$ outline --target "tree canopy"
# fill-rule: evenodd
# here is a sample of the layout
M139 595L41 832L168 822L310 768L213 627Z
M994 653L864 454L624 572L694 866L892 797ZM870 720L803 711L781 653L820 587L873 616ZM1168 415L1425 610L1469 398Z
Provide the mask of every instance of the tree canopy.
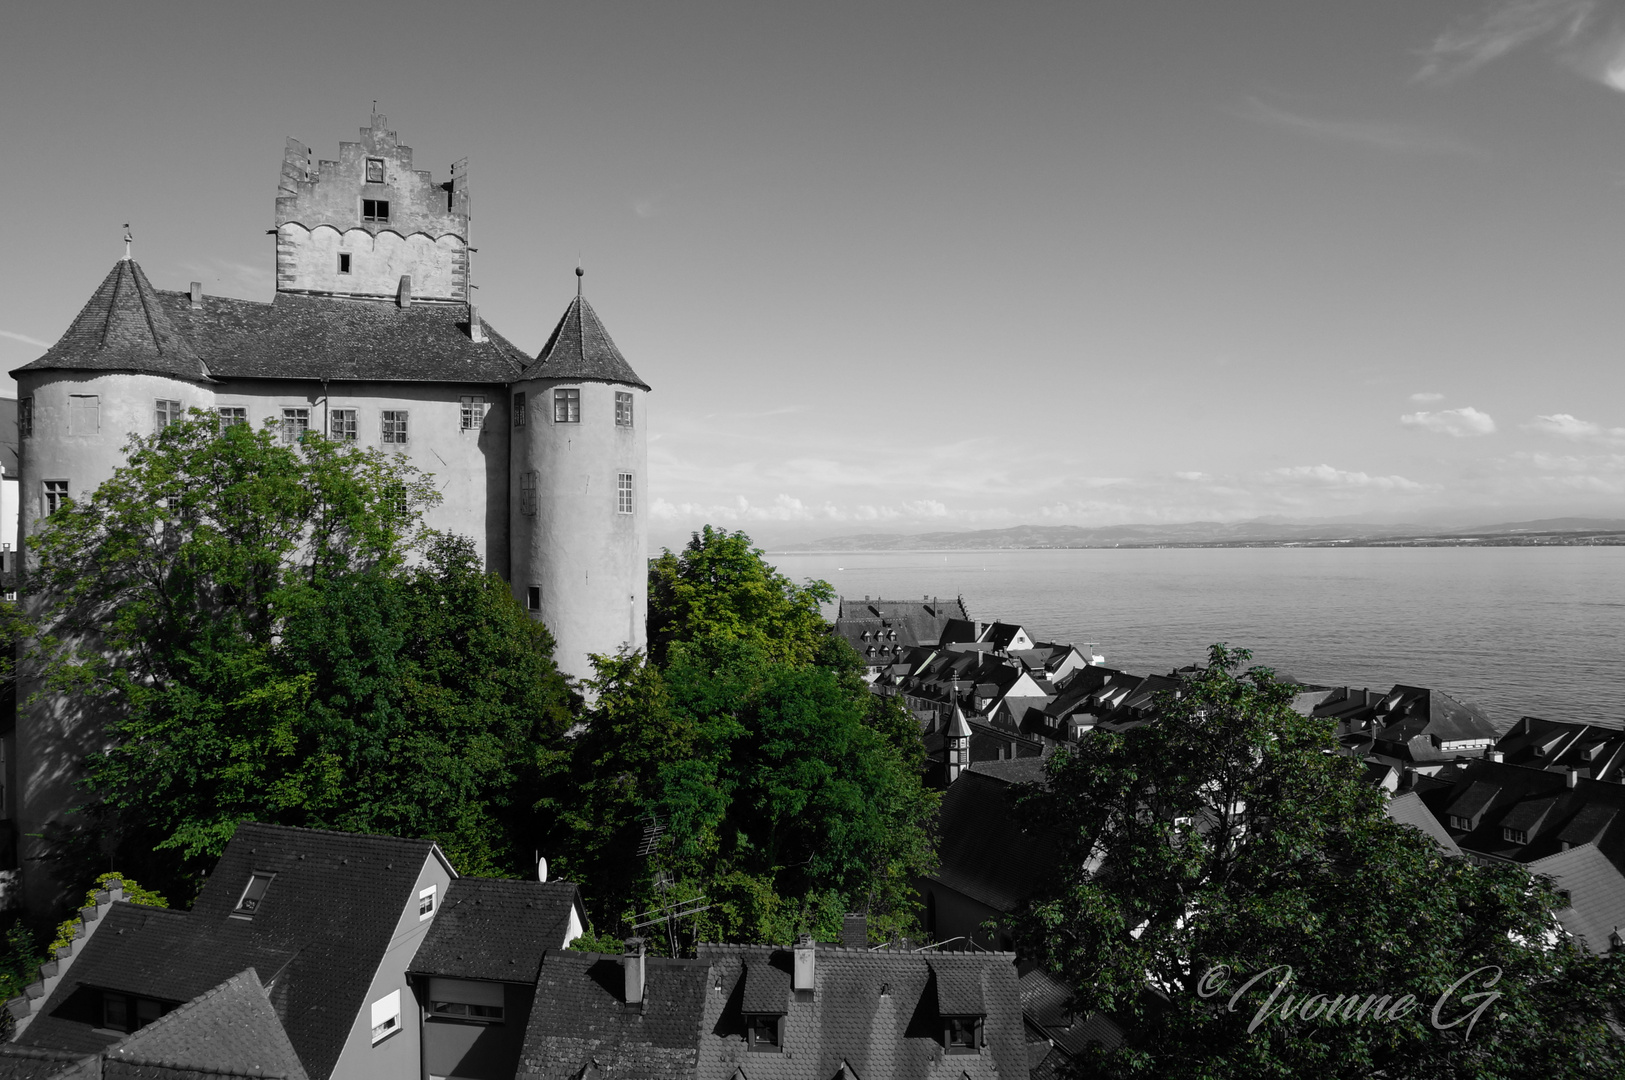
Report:
M1513 864L1483 867L1445 855L1432 839L1387 817L1381 792L1360 781L1357 762L1337 753L1326 725L1290 709L1292 690L1263 669L1239 670L1250 654L1216 645L1209 666L1162 700L1157 719L1122 733L1097 732L1051 762L1047 788L1026 791L1017 807L1027 826L1052 832L1060 846L1052 882L1017 919L1019 947L1071 982L1080 1011L1104 1010L1126 1026L1128 1042L1085 1066L1117 1077L1524 1077L1619 1075L1625 1058L1606 1021L1625 988L1625 955L1593 956L1558 938L1553 911L1563 905L1550 888Z
M243 424L220 429L214 416L195 412L192 419L131 441L127 463L87 499L53 513L33 544L39 560L29 587L41 602L39 660L47 689L105 725L106 746L88 759L86 822L102 824L130 852L169 853L168 861L142 875L179 874L184 861L215 857L244 820L435 838L467 872L529 871L530 804L546 749L569 725L571 694L553 664L551 635L519 609L503 581L479 567L472 541L425 530L421 513L438 498L429 479L397 456L335 443L310 432L295 446Z

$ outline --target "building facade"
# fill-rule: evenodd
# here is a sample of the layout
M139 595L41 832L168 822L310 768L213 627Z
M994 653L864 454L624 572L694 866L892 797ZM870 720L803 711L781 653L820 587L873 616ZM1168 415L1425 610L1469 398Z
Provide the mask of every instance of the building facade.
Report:
M400 455L434 479L444 500L426 514L428 526L472 536L486 567L507 579L518 602L551 628L560 669L573 676L591 675L588 655L645 645L647 536L646 437L648 388L621 354L579 287L541 353L528 356L494 330L472 304L469 280L470 190L465 160L442 183L415 167L411 152L376 114L357 142L341 143L338 159L313 161L308 147L288 139L275 201L276 289L270 303L204 295L198 282L184 292L155 289L127 249L55 346L19 370L19 550L56 506L94 491L121 463L129 435L147 435L196 408L218 413L224 422L268 423L291 443L310 431ZM22 711L6 742L8 820L27 838L81 798L72 785L96 727L49 701Z

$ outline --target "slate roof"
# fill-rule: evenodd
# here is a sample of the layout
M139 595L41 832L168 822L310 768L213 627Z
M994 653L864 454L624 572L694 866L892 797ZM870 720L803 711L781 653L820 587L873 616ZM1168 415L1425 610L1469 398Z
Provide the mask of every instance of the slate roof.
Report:
M1072 993L1071 988L1063 981L1035 966L1023 972L1019 980L1024 1016L1028 1024L1039 1029L1068 1058L1078 1056L1092 1043L1097 1042L1107 1049L1114 1049L1124 1041L1124 1030L1104 1013L1078 1015L1068 1006Z
M477 343L469 336L467 305L417 302L403 308L393 302L279 293L268 303L204 295L201 306L193 309L189 293L153 289L136 262L118 262L62 338L44 356L16 370L133 370L199 380L237 378L474 383L508 383L518 378L529 357L481 320L487 341Z
M1564 772L1542 770L1484 759L1472 759L1427 781L1419 777L1415 789L1431 812L1442 821L1461 850L1526 863L1558 853L1564 841L1588 840L1616 865L1625 870L1625 830L1617 827L1625 804L1625 784L1577 778L1572 789ZM1526 843L1507 839L1502 830L1503 822L1516 813L1514 820L1535 820ZM1448 829L1448 815L1463 816L1463 808L1478 808L1478 827L1467 831Z
M740 1069L749 1080L828 1080L844 1069L857 1078L941 1078L945 1080L1024 1077L1027 1059L1016 974L1011 953L952 953L849 949L821 944L816 947L814 988L809 1001L794 994L786 1001L782 1053L749 1052L744 1043L743 975L787 950L768 946L701 944L697 954L712 965L713 987L706 995L696 1080L730 1080ZM969 1008L979 1004L985 1009L985 1053L945 1056L941 1041L945 1009Z
M1045 836L1022 832L1014 820L1010 806L1011 782L975 767L964 772L943 794L937 816L939 866L929 879L1002 913L1012 911L1041 884L1055 857L1055 847ZM1022 760L1041 762L1037 757Z
M962 600L943 601L936 598L918 601L840 598L833 632L844 639L865 657L869 648L879 649L883 644L888 652L870 659L871 666L886 663L890 657L909 655L908 650L923 645L936 645L944 626L951 617L964 615ZM888 632L895 634L895 639L884 637Z
M564 947L572 910L580 903L578 887L571 883L462 877L451 883L429 930L410 965L411 972L437 976L533 984L545 952Z
M64 1080L69 1077L83 1076L88 1080L96 1078L95 1054L78 1051L28 1046L15 1043L0 1043L0 1080Z
M309 1080L254 971L249 968L127 1037L107 1052L103 1075L108 1080L199 1080L218 1075L280 1077L289 1080Z
M701 1021L711 989L710 966L706 961L646 957L645 1005L631 1007L624 1002L624 979L620 957L565 950L550 951L542 961L520 1058L518 1080L564 1080L585 1075L611 1080L657 1076L667 1080L685 1080L694 1076Z
M618 383L650 389L633 370L613 342L589 302L579 294L571 303L535 361L525 367L524 378L569 379Z
M1581 776L1618 782L1625 774L1625 731L1595 725L1550 721L1526 715L1497 741L1496 748L1508 763L1540 768L1575 768Z
M1551 877L1557 888L1569 895L1570 905L1556 916L1566 930L1595 953L1608 953L1611 947L1610 935L1617 928L1625 928L1625 875L1592 844L1585 844L1529 863L1528 868L1531 872Z
M1413 791L1391 797L1384 806L1388 816L1397 823L1411 826L1429 836L1449 855L1461 856L1461 850L1449 833L1440 822L1428 809L1417 792Z
M997 760L974 761L968 766L967 771L979 773L1010 784L1023 783L1041 785L1047 782L1047 756L1038 755Z
M122 370L165 375L196 381L207 381L211 373L191 342L177 331L159 297L137 262L125 258L116 263L61 337L44 355L16 371L58 369L108 371Z

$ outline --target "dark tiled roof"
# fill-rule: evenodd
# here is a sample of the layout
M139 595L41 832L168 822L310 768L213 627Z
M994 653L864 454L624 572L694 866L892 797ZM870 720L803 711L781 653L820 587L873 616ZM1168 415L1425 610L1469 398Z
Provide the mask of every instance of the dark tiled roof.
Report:
M414 888L422 866L437 851L431 841L290 828L251 823L240 826L194 905L192 916L204 924L230 922L230 915L255 870L276 873L251 923L262 942L298 953L278 982L274 996L289 1036L312 1078L321 1080L329 1076L358 1013L363 1008L370 981L389 946L401 912L416 899Z
M939 1012L945 1016L976 1016L985 1015L983 985L984 969L950 961L931 965L936 978L937 1003Z
M793 953L789 950L779 950L760 960L752 960L745 965L743 977L744 984L741 1008L744 1013L781 1014L786 1012L791 998L793 982Z
M1003 779L968 769L944 793L938 810L939 866L930 879L1003 913L1013 910L1040 885L1055 857L1053 844L1043 837L1022 832L1012 816L1009 799L1013 785Z
M412 972L449 977L533 984L545 951L564 948L571 912L579 902L579 892L574 883L470 878L464 877L452 882L428 932L411 965Z
M1550 721L1526 715L1497 741L1496 748L1508 763L1540 768L1575 768L1581 776L1618 781L1625 773L1625 731L1593 725Z
M711 962L718 989L705 995L706 1011L701 1033L698 1080L729 1080L740 1068L750 1080L830 1080L845 1066L855 1077L970 1077L974 1080L1025 1076L1027 1059L1016 974L1010 953L913 953L890 950L871 951L818 945L816 954L814 991L810 1000L791 1000L783 1025L785 1053L752 1053L745 1047L740 977L778 951L769 946L700 945L700 958ZM944 985L980 987L988 1048L981 1054L943 1056L940 999Z
M700 1025L711 984L707 962L646 957L645 1004L641 1007L624 1004L624 979L620 957L563 950L549 952L542 961L533 1005L525 1033L518 1076L522 1080L565 1080L586 1073L608 1078L657 1076L669 1080L693 1077L700 1036Z
M973 761L968 767L968 771L979 773L1009 783L1026 783L1042 785L1047 782L1046 768L1047 758L1041 755L1001 760Z
M1390 798L1384 807L1389 817L1396 822L1416 828L1433 839L1449 855L1461 855L1461 850L1440 822L1428 809L1418 794L1413 791Z
M83 1076L88 1080L93 1080L96 1074L96 1060L94 1054L77 1051L21 1045L14 1043L0 1043L0 1080L58 1080L73 1076Z
M1566 930L1597 954L1610 951L1610 936L1614 929L1625 927L1625 875L1592 844L1586 844L1528 863L1531 872L1551 877L1557 888L1569 895L1571 905L1557 915Z
M524 378L569 379L618 383L650 389L631 368L610 337L590 304L578 295L571 303L535 361L525 368Z
M108 1050L104 1076L109 1080L193 1080L218 1075L281 1077L291 1080L307 1080L307 1075L252 968L234 976L122 1040Z
M40 358L16 370L123 370L167 375L197 381L207 380L210 374L194 345L178 332L139 264L128 259L117 262L60 339Z
M1034 966L1020 976L1020 990L1025 1018L1029 1024L1041 1030L1067 1058L1080 1054L1092 1043L1100 1043L1105 1049L1114 1049L1124 1041L1124 1030L1109 1017L1101 1013L1078 1015L1067 1006L1073 994L1069 984Z
M1435 817L1464 816L1459 807L1480 806L1477 827L1469 831L1449 830L1465 853L1479 853L1526 863L1559 852L1563 836L1595 830L1594 843L1617 866L1625 868L1625 831L1612 824L1625 804L1625 784L1577 778L1571 788L1565 772L1543 770L1477 758L1456 768L1443 770L1434 779L1418 778L1415 789ZM1502 823L1516 812L1520 821L1532 816L1525 805L1543 809L1548 799L1555 799L1545 813L1537 816L1525 843L1505 838ZM1590 809L1585 822L1579 816Z

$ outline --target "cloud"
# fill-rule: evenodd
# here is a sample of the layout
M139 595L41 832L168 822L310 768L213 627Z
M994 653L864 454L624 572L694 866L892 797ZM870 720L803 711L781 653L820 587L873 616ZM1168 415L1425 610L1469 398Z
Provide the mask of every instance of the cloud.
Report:
M639 218L646 219L658 216L661 211L662 196L658 195L634 200L632 206L634 214Z
M1458 409L1435 411L1423 411L1402 415L1400 420L1403 424L1420 427L1426 430L1458 437L1467 437L1488 435L1495 432L1496 427L1492 417L1468 405Z
M1450 81L1517 51L1537 45L1582 76L1620 90L1625 90L1625 29L1617 10L1598 0L1502 0L1445 30L1424 53L1418 80L1440 83Z
M1482 157L1484 152L1465 141L1412 125L1377 121L1342 120L1311 117L1282 108L1253 97L1247 97L1244 107L1232 111L1244 118L1326 141L1363 145L1388 151L1456 154Z
M1332 487L1359 488L1386 491L1419 491L1424 489L1424 485L1399 475L1375 476L1366 473L1338 469L1325 464L1313 466L1299 466L1278 468L1270 472L1269 476L1286 480L1304 480Z
M1582 420L1570 414L1539 415L1525 427L1531 430L1574 440L1588 440L1611 444L1625 442L1625 427L1606 428L1594 422Z
M710 503L691 501L674 502L657 496L651 503L651 515L657 520L665 522L691 522L701 520L732 525L767 522L884 522L944 519L950 516L947 504L935 499L908 500L897 504L846 506L830 502L812 503L781 492L768 502L755 502L743 495L736 495L732 502Z
M1427 403L1442 400L1444 396L1443 394L1431 392L1418 392L1410 395L1410 400L1419 403Z
M25 344L42 348L50 348L52 343L44 341L22 334L10 331L0 330L0 338L4 338L17 341Z

